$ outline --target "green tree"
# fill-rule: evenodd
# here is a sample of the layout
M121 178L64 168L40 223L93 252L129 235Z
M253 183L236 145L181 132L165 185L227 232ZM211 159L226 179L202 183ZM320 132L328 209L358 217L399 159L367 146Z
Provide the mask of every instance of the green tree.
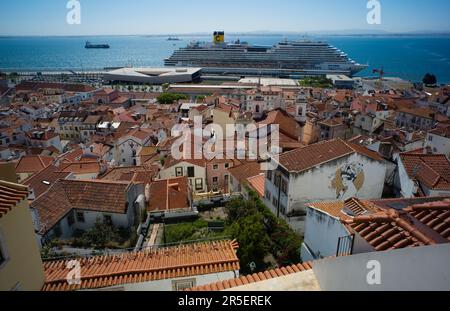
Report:
M434 74L426 73L426 74L423 79L423 83L427 86L433 86L437 84L437 79L435 75Z
M115 241L119 239L118 233L117 232L112 225L106 224L98 217L93 227L83 235L83 238L89 241L89 243L97 247L101 248L105 248L107 244L111 242L111 241Z
M239 243L239 247L237 254L240 260L241 270L244 273L251 273L265 270L266 266L264 260L269 251L270 241L263 224L263 217L258 214L253 214L246 217L240 218L239 221L235 222L227 228L226 235L232 236ZM251 262L252 263L256 264L256 270L252 271L250 267Z
M172 104L180 100L185 100L189 98L187 96L182 94L168 93L163 93L157 97L158 102L165 105L168 104Z

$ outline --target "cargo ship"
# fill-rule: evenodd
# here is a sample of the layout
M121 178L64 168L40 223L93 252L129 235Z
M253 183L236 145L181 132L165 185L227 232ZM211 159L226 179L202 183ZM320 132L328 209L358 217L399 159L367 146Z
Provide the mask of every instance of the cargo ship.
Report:
M225 33L221 31L214 32L213 41L208 43L192 42L188 46L175 51L170 57L165 59L165 66L176 67L203 67L203 73L215 75L261 75L294 78L308 76L320 76L328 74L341 74L352 76L368 67L352 60L343 52L325 42L317 41L284 41L272 46L253 45L239 40L231 43L225 42Z
M85 48L88 49L109 49L110 47L110 45L108 44L92 44L91 42L87 41L85 44Z

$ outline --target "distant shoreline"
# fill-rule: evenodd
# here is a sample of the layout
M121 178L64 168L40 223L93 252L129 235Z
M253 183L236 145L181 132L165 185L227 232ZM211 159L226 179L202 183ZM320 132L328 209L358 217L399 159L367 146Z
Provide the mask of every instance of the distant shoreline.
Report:
M422 37L439 36L441 37L450 36L450 32L437 33L363 33L365 34L357 33L344 33L340 34L336 33L317 33L313 32L307 33L235 33L231 32L226 35L230 36L257 37L264 36L278 37L289 36L316 36L339 37ZM142 37L157 38L173 36L175 35L153 34L139 34L117 35L112 35L103 34L99 35L0 35L0 39L17 38L76 38L99 37ZM177 37L208 37L211 35L207 33L201 33L195 34L176 34Z

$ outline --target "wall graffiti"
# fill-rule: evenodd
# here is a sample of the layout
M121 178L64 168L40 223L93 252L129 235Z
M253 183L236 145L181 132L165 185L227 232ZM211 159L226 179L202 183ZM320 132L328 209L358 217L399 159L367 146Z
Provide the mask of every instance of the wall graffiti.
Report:
M331 184L332 188L336 190L336 199L346 199L351 197L356 196L363 186L365 181L364 165L360 163L351 163L339 168L334 176L332 176L332 180Z

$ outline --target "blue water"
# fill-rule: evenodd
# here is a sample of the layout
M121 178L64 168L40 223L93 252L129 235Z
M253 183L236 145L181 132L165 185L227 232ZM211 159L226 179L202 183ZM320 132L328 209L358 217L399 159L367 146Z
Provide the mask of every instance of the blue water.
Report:
M194 40L207 41L211 40L210 36L198 37L181 37L182 41L166 41L167 37L135 36L112 36L108 37L0 37L0 70L16 71L25 70L41 71L46 70L80 69L91 70L130 65L137 66L162 66L165 58L170 56L174 49L185 46L189 42ZM443 36L428 37L422 36L394 37L386 36L382 37L356 36L326 36L313 38L328 42L348 54L351 58L360 63L369 64L369 68L359 74L363 76L371 76L373 68L383 67L388 76L398 76L408 80L420 81L426 72L430 72L436 75L440 83L450 83L450 36ZM272 45L285 39L280 36L241 36L240 40L259 45ZM83 48L86 40L96 43L108 43L112 47L107 50L96 49L90 50ZM227 36L228 41L238 39L232 36ZM287 37L287 39L300 39L297 37Z

